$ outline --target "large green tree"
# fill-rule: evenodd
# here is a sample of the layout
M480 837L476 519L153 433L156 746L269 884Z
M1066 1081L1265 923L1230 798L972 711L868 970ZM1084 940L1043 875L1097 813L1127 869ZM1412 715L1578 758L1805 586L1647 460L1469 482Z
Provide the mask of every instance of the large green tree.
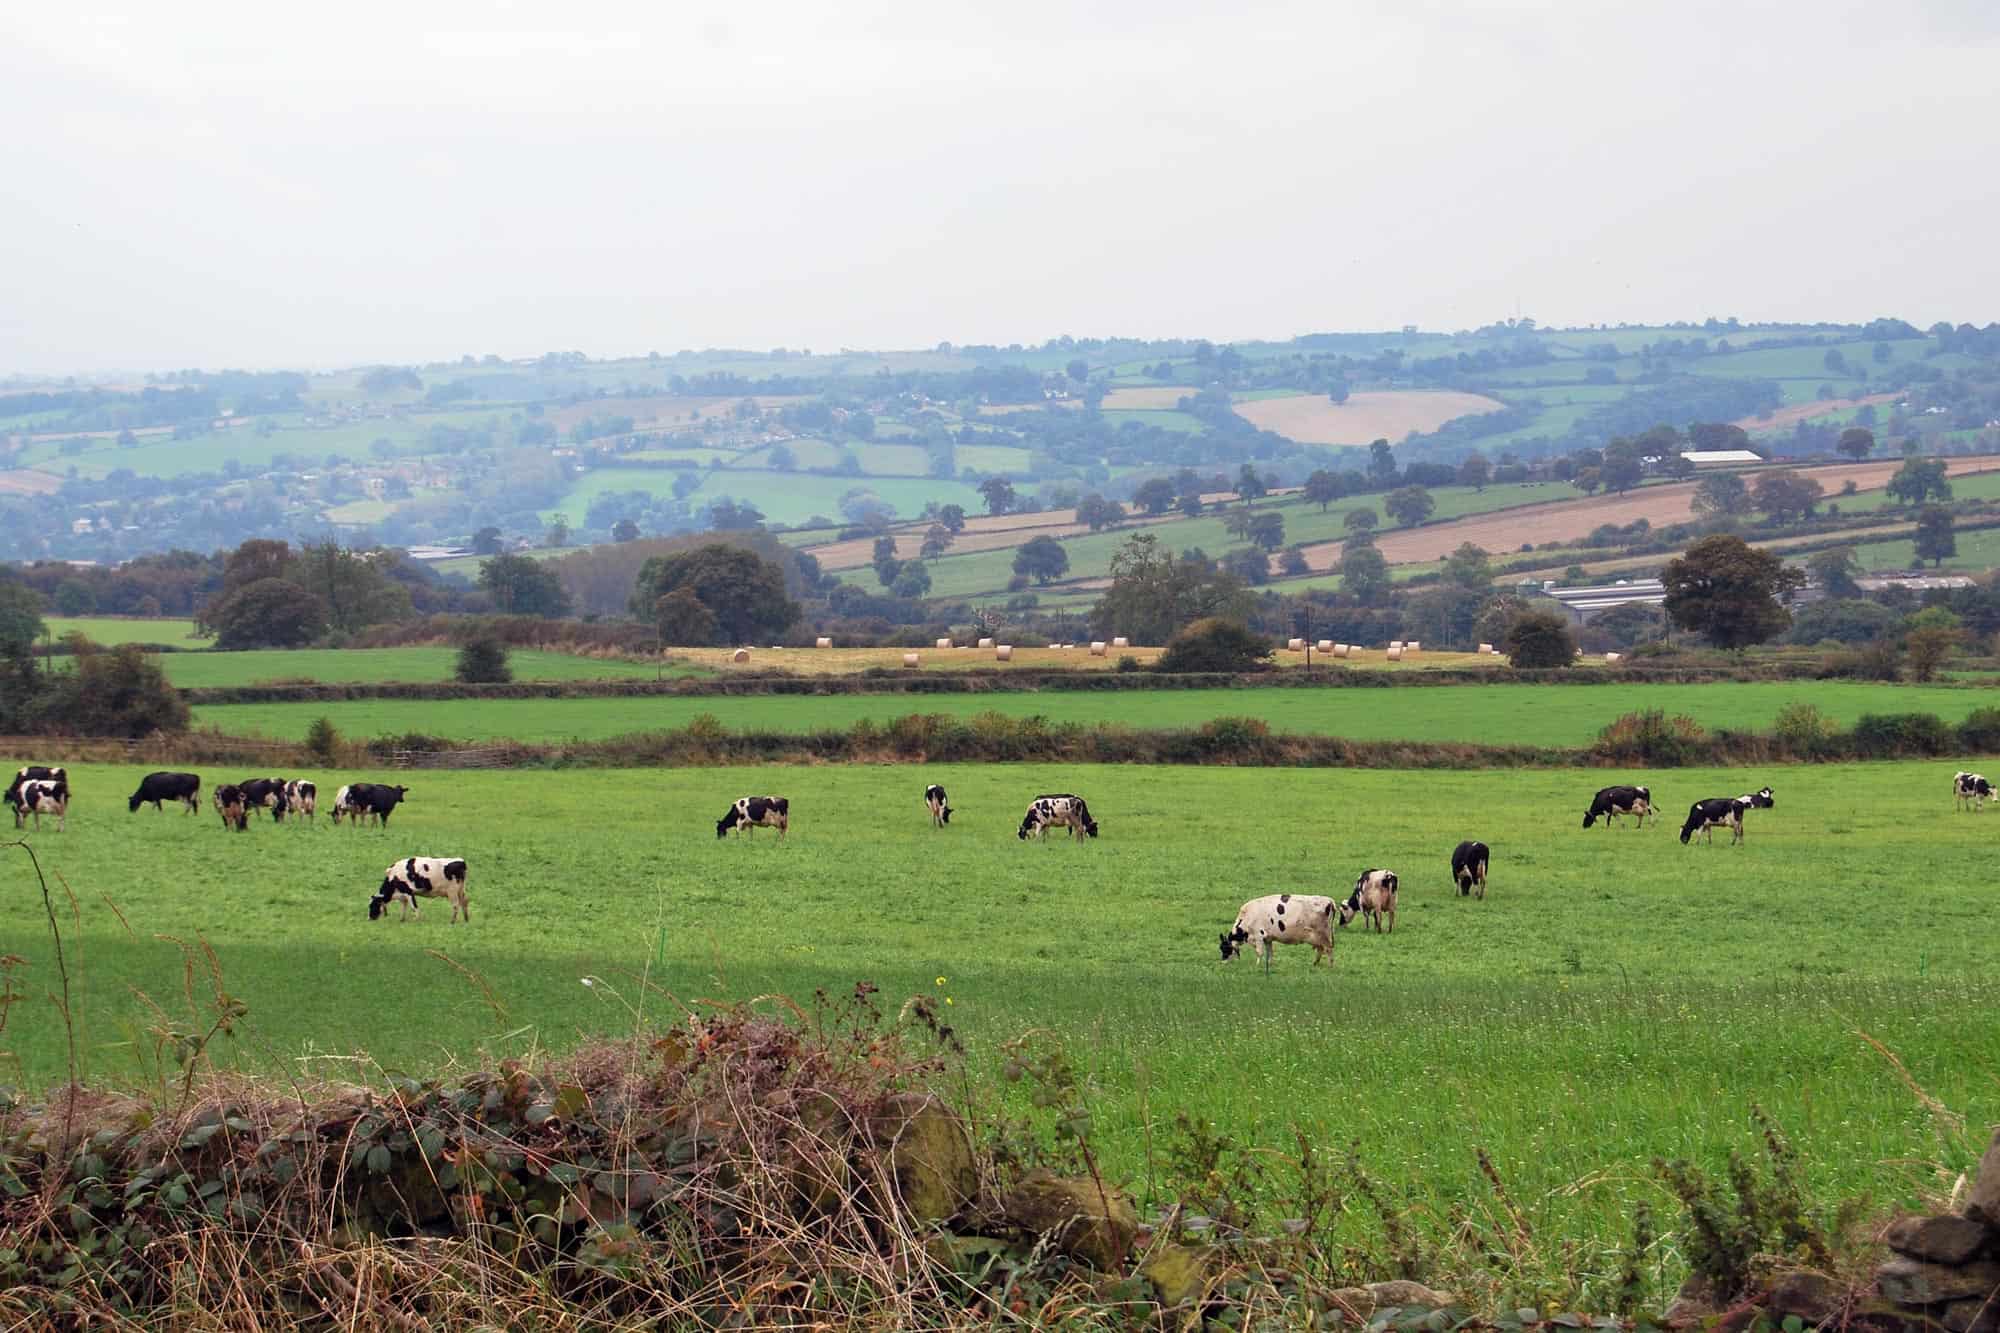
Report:
M1938 505L1926 506L1920 513L1914 536L1914 554L1918 560L1931 559L1935 568L1939 566L1944 558L1956 555L1954 524L1951 513Z
M1344 592L1366 605L1377 604L1386 598L1390 585L1390 577L1386 560L1372 542L1364 542L1351 539L1345 543L1339 568Z
M290 580L272 577L259 579L230 591L204 607L198 622L216 635L216 648L226 650L303 647L323 637L330 626L325 601Z
M801 607L787 596L783 569L740 546L716 543L648 561L640 570L630 604L633 614L660 624L665 638L662 602L679 591L690 591L715 620L715 641L740 644L771 641L786 632L801 616Z
M1887 494L1900 503L1922 504L1929 499L1948 501L1954 496L1948 477L1946 464L1940 459L1927 460L1915 457L1906 460L1885 486Z
M1092 622L1102 634L1127 636L1139 643L1165 643L1180 627L1209 616L1247 622L1255 604L1239 580L1202 559L1182 559L1161 546L1153 534L1141 533L1130 538L1113 553L1111 564L1112 583L1092 612Z
M1704 476L1697 484L1690 501L1691 508L1696 514L1731 516L1747 515L1754 508L1749 489L1742 476L1731 471Z
M1563 614L1539 609L1527 609L1514 616L1509 622L1498 645L1513 667L1524 669L1544 669L1567 668L1574 663L1576 652L1575 640L1568 620Z
M481 562L479 585L490 594L495 610L505 614L558 618L571 614L571 600L557 573L553 562L520 555L502 554Z
M1701 634L1718 647L1735 651L1768 640L1787 630L1792 618L1777 599L1804 584L1805 572L1787 566L1778 554L1752 547L1732 534L1717 534L1699 540L1666 566L1662 577L1667 590L1664 608L1670 619L1681 628Z
M1433 499L1424 487L1412 484L1390 492L1384 499L1384 507L1392 517L1405 526L1415 526L1429 517L1435 508Z
M1016 490L1005 476L995 476L982 481L977 489L986 502L989 514L997 516L1006 514L1017 499Z
M1778 469L1760 473L1752 490L1752 497L1755 507L1767 513L1773 522L1781 523L1809 518L1823 493L1823 488L1818 481L1791 469Z
M1068 571L1069 556L1062 543L1051 537L1044 535L1035 537L1017 549L1012 564L1013 573L1033 579L1038 583L1045 586Z
M1332 501L1341 497L1343 487L1338 474L1325 469L1318 469L1308 476L1303 486L1303 495L1307 501L1318 504L1324 514Z
M1859 462L1867 457L1874 447L1875 441L1873 432L1864 427L1855 426L1842 431L1835 446L1837 451Z
M42 599L34 590L11 578L0 578L0 656L19 657L30 653L36 640L45 632Z
M347 635L372 625L404 619L411 615L411 599L408 589L388 577L385 570L392 556L382 552L356 552L331 541L304 546L293 563L291 580L319 597L327 609L329 624L334 632Z

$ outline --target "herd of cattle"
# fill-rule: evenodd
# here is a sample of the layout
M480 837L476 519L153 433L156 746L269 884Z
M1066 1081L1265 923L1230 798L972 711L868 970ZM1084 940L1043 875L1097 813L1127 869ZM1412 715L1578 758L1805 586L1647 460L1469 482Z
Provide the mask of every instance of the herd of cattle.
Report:
M1399 877L1391 870L1371 867L1359 876L1348 899L1284 892L1244 902L1232 928L1220 935L1220 953L1225 962L1247 951L1257 953L1267 973L1273 944L1306 943L1315 949L1315 967L1331 951L1334 929L1363 917L1380 933L1393 933ZM401 901L405 920L417 913L417 898L442 897L452 904L452 923L468 919L466 862L463 858L409 857L390 865L369 905L369 919L378 919L390 904ZM246 831L250 811L269 812L275 823L288 816L316 821L317 787L313 782L272 777L217 786L211 798L226 830ZM30 765L20 769L4 793L19 829L46 814L56 817L58 833L65 830L70 791L65 768ZM1745 817L1750 810L1775 808L1773 790L1768 785L1753 793L1694 801L1679 835L1685 845L1697 835L1711 845L1713 829L1728 828L1732 845L1743 843ZM1034 797L1016 832L1019 839L1046 838L1051 829L1066 828L1073 839L1097 838L1100 829L1083 798L1071 792ZM330 811L334 822L374 820L382 828L409 793L409 787L357 782L339 787ZM782 841L789 828L789 799L771 796L744 796L733 802L715 828L718 839L758 827L775 828ZM1582 819L1584 829L1630 816L1639 828L1656 813L1649 786L1610 786L1596 792ZM185 804L188 814L198 814L201 779L197 774L162 771L146 775L127 803L131 813L150 802L160 812L168 800ZM1491 851L1482 841L1460 841L1451 854L1451 877L1460 895L1484 899ZM1995 791L1985 775L1961 770L1952 776L1955 808L1979 812ZM954 810L942 785L930 784L923 798L935 828L946 827Z

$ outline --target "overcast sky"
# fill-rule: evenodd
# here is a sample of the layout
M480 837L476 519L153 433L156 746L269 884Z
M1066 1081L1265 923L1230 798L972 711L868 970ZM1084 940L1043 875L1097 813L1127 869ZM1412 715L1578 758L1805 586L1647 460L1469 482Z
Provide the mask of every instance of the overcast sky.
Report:
M691 347L899 347L1089 335L1276 337L1326 329L1471 326L1518 313L1552 323L1698 318L2000 320L2000 5L1990 0L1812 0L1808 3L1374 0L1297 3L603 3L91 4L0 7L0 372L344 364L575 349L603 357Z

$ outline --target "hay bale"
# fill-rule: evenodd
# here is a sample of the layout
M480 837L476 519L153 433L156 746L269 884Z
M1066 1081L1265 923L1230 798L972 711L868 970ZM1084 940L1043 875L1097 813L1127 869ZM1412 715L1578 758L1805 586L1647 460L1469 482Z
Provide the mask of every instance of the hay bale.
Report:
M816 648L823 649L829 649L833 647L833 642L831 638L822 636L817 638L815 644Z
M995 646L995 641L990 637L983 637L978 640L977 646L982 649L991 648Z
M1320 639L1316 645L1316 650L1323 654L1332 652L1335 645L1331 639Z
M953 646L953 640L947 637L936 640L935 647L940 650L950 650Z
M902 663L905 667L917 667L920 663L920 658L918 653L914 652L907 652L903 654Z
M1287 646L1287 650L1296 652L1304 650L1305 642L1302 638L1296 637L1288 639Z
M1604 659L1607 664L1616 664L1622 660L1622 654L1614 651L1605 653Z
M994 648L996 660L1003 662L1011 661L1014 650L1012 646L1003 644Z
M1478 646L1477 653L1484 655L1493 653L1494 649L1493 644L1481 642Z
M731 662L740 664L749 662L750 658L750 651L746 648L739 648L731 654Z
M1421 646L1419 641L1408 641L1405 645L1405 651L1412 653L1419 651Z
M1090 645L1089 651L1092 656L1102 657L1106 655L1107 651L1107 644L1103 641L1093 641Z
M1397 640L1389 642L1388 646L1391 650L1400 651L1405 647L1404 641Z
M1111 646L1117 648L1127 648L1131 646L1128 638L1121 636L1116 636L1111 642Z
M1398 644L1390 647L1387 651L1387 659L1392 662L1402 660L1405 650L1402 645Z
M1333 655L1338 658L1347 658L1351 655L1352 649L1352 645L1344 643L1335 643L1333 650Z

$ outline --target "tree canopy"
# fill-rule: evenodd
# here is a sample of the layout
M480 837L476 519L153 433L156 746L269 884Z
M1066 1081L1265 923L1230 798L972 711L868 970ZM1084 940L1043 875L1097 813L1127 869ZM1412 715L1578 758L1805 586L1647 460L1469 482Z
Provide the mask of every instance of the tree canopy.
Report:
M1015 574L1031 578L1044 587L1067 572L1069 565L1069 555L1062 543L1045 534L1031 539L1016 550L1012 565Z
M558 575L553 562L521 555L501 554L482 561L478 583L491 596L495 609L506 614L559 618L571 614L571 600Z
M1663 607L1671 620L1682 628L1702 635L1718 647L1735 650L1766 641L1785 631L1792 619L1777 598L1803 585L1805 572L1786 565L1778 554L1752 547L1732 534L1717 534L1699 540L1666 566L1662 577L1668 593Z
M1165 643L1179 627L1213 616L1247 622L1254 603L1239 580L1202 559L1181 558L1160 547L1156 536L1143 532L1130 537L1113 553L1111 565L1112 582L1091 614L1093 622L1102 633L1127 636L1139 642Z
M647 561L638 574L631 600L632 614L657 623L665 640L671 616L676 633L684 633L699 620L691 616L684 599L667 603L676 593L688 592L713 618L715 627L707 642L743 644L777 639L801 618L801 607L787 596L783 569L742 546L714 543Z

